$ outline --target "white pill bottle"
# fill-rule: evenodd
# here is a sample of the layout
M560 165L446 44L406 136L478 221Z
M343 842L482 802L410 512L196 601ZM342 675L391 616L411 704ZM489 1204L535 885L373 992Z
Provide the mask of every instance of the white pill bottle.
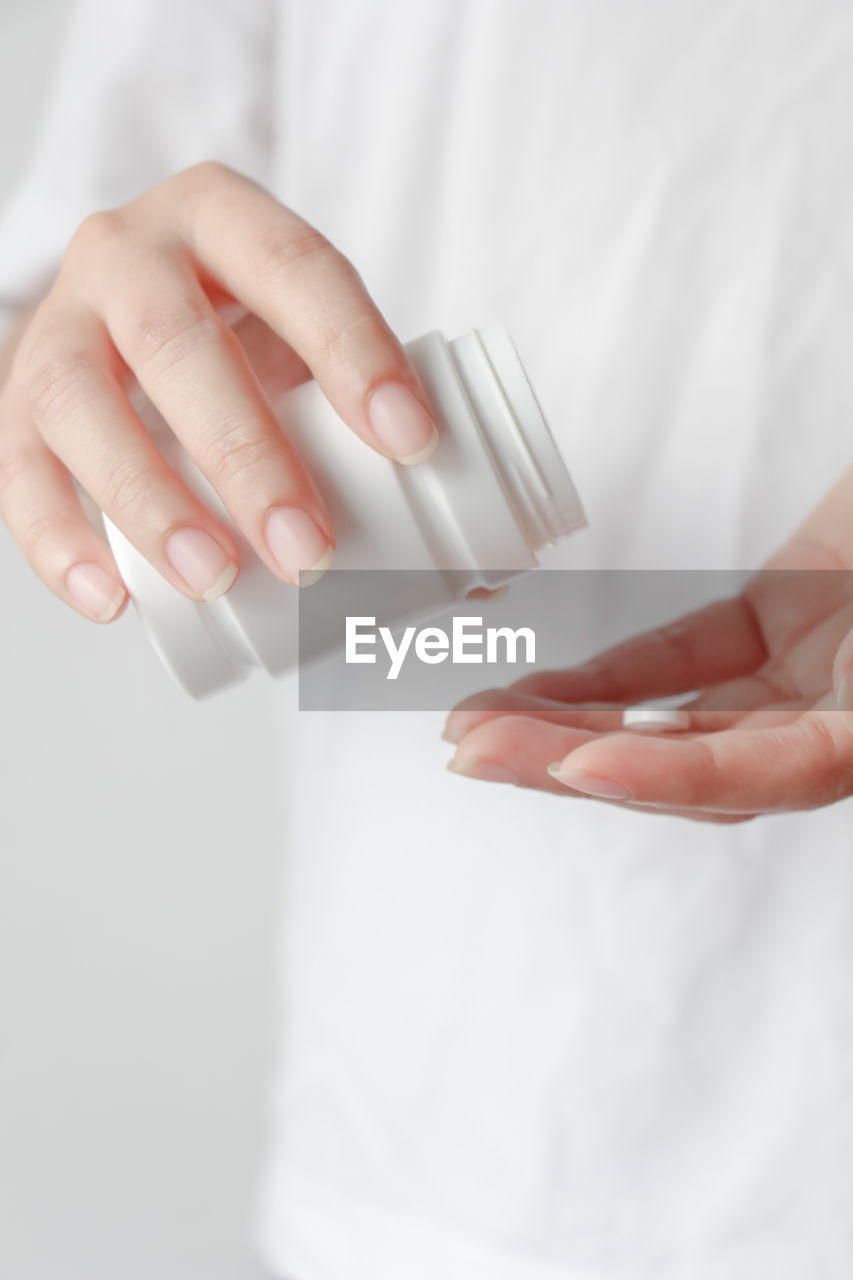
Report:
M428 396L440 439L434 454L421 464L404 466L380 457L347 429L313 380L290 390L271 403L276 417L317 481L335 526L337 545L332 572L350 570L433 570L411 575L410 599L399 601L398 622L433 615L463 599L474 588L494 588L538 564L537 552L585 524L583 508L505 327L493 323L449 342L434 331L404 346ZM227 514L220 499L149 403L141 414L173 467L232 533L241 556L241 573L228 593L213 603L194 603L163 578L105 516L104 525L120 571L154 647L170 673L190 695L200 698L241 680L258 667L275 676L294 669L299 661L298 596L303 592L274 578ZM315 658L344 646L344 634L325 637ZM322 591L324 580L302 590Z

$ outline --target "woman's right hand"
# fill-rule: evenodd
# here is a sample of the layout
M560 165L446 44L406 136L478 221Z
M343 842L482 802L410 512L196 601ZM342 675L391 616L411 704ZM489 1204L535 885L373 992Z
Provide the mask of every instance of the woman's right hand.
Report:
M188 598L211 601L226 592L239 572L238 550L228 532L168 465L127 397L134 379L162 415L265 564L280 580L296 584L300 571L327 568L334 546L334 530L316 485L275 419L247 355L228 320L249 312L281 340L280 355L289 384L313 376L345 424L381 455L411 463L429 455L438 441L427 398L400 344L376 308L355 269L320 233L250 180L216 163L208 161L171 177L124 206L89 216L74 235L52 288L23 331L0 400L0 514L35 572L50 589L85 616L104 623L117 616L128 597L109 547L85 517L72 477L160 573Z

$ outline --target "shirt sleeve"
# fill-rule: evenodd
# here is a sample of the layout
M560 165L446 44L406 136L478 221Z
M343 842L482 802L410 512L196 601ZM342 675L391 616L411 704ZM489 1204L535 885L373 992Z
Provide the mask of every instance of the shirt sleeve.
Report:
M24 174L0 215L0 327L50 283L75 228L91 212L124 202L177 171L203 159L217 159L268 185L274 156L274 0L76 0L44 113Z

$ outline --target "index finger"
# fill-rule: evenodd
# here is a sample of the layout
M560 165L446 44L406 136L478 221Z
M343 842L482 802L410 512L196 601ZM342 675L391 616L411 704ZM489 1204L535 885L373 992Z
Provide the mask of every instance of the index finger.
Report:
M407 464L425 459L437 445L438 437L427 396L402 347L371 298L354 266L316 229L258 185L221 165L209 164L196 171L188 198L180 201L181 234L200 265L286 341L304 361L337 413L357 435L381 454Z

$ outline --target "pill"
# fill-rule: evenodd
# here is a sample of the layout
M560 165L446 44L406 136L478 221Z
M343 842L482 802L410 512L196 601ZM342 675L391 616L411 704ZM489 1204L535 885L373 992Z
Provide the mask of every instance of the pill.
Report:
M666 708L647 705L638 705L623 709L622 727L650 731L665 732L689 729L691 724L690 713L682 708Z

